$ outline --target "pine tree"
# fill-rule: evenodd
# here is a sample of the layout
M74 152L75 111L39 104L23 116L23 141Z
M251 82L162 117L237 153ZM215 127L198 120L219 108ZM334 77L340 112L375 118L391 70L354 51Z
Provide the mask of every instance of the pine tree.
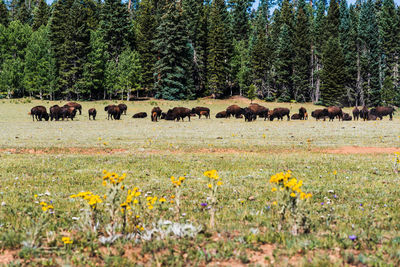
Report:
M383 56L383 65L384 79L383 90L387 92L387 88L391 89L388 91L395 91L395 85L397 85L398 73L398 61L399 57L398 50L398 43L399 19L396 12L396 8L393 0L383 0L382 7L380 14L379 21L379 25L381 45ZM383 91L382 97L382 101L387 104L390 103L394 104L395 95L390 95L384 92ZM388 82L392 82L393 84L389 86Z
M188 99L192 98L193 83L192 78L192 61L193 55L189 45L189 41L187 37L186 24L180 4L174 2L166 6L166 11L157 30L157 34L155 44L158 59L155 65L155 83L156 97L159 98L172 100L181 99Z
M254 1L255 0L229 0L228 4L231 11L232 22L233 36L237 41L243 40L247 40L249 36L250 32L249 17L249 10L252 5Z
M256 95L256 88L254 84L251 84L249 87L249 88L247 92L247 97L251 100L251 104L254 99L255 99Z
M0 0L0 24L5 25L3 26L8 26L9 20L9 12L5 3L4 4L4 0Z
M22 23L31 25L32 21L32 15L33 7L31 4L31 2L27 2L24 0L18 0L16 6L16 20L18 20Z
M360 81L365 97L365 104L373 106L379 105L381 102L380 68L380 57L379 34L374 5L372 0L367 1L361 5L359 24L359 31L360 53Z
M291 42L290 43L289 27L287 24L283 24L280 34L279 41L277 49L277 57L275 62L276 70L276 80L278 92L278 100L282 102L287 102L291 100L292 88L292 74L293 48Z
M107 46L107 50L112 60L118 61L118 57L126 46L129 45L129 37L131 29L131 22L130 24L128 9L122 4L120 0L105 0L101 13L100 30L103 36L103 39Z
M156 60L154 45L154 41L156 30L156 16L155 18L156 11L152 0L144 0L140 2L140 4L136 22L138 26L137 43L142 69L142 86L147 90L152 89L154 84L154 67Z
M118 75L117 82L115 85L121 92L121 99L123 99L124 94L126 91L126 100L128 101L130 100L131 92L132 90L137 91L139 88L141 80L141 69L138 52L134 51L131 51L129 47L120 54L117 70Z
M336 0L331 0L330 3L327 18L326 38L329 40L324 44L322 60L323 66L321 77L322 84L321 91L321 95L323 103L325 106L336 105L343 103L345 94L345 80L342 78L345 77L345 73L344 69L345 65L343 52L339 40L339 29L340 21L339 6Z
M347 4L346 0L340 1L340 8L339 6L340 13L339 36L342 49L344 53L345 61L345 74L346 76L342 78L345 79L346 92L347 98L346 105L351 106L359 103L357 93L356 87L357 79L356 81L357 75L357 35L356 28L351 24L357 22L355 21L353 22L350 17L350 11Z
M23 81L26 89L32 97L33 94L39 94L39 98L42 99L45 94L52 98L52 89L54 85L55 75L54 57L51 52L51 48L48 33L48 28L41 26L38 30L33 33L26 49L26 53L24 71L24 77Z
M32 27L34 31L35 31L41 27L42 25L46 26L48 22L50 14L50 10L45 0L40 0L38 4L35 8L33 14L34 12L33 18L33 22Z
M310 53L311 41L309 20L307 12L306 5L304 0L299 0L295 20L294 39L294 57L293 64L294 72L293 70L294 93L294 100L301 102L305 102L310 100L310 84L309 80L311 67L310 64L310 59L311 55Z
M225 89L227 86L228 72L230 49L231 44L229 37L229 19L224 0L216 0L212 2L210 13L209 49L209 83L210 93L215 97L219 97L223 94Z

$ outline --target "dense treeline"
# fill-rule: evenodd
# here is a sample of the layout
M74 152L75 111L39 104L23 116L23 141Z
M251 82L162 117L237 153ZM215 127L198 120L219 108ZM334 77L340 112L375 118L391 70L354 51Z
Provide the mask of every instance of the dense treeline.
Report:
M366 0L350 5L345 1L331 0L329 4L324 0L311 1L299 0L283 0L276 2L261 0L256 10L251 10L254 0L184 0L180 1L154 0L130 1L124 4L119 0L57 0L49 7L44 0L14 0L6 3L0 0L0 92L3 97L17 97L28 96L51 99L108 99L112 98L129 99L133 96L152 96L165 99L190 99L206 96L222 97L234 94L256 94L261 98L270 101L310 101L327 105L387 105L400 103L399 65L400 43L400 10L392 0Z

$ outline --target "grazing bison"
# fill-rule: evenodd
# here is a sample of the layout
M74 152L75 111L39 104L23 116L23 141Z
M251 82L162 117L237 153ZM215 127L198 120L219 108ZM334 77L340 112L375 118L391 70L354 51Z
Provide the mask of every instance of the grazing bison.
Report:
M393 107L389 107L377 106L379 107L372 108L370 111L371 114L376 116L377 117L381 120L382 120L382 117L385 116L389 115L391 121L393 117L393 114L395 110Z
M352 110L353 118L354 120L358 120L360 116L360 111L357 106Z
M302 119L301 115L296 113L291 116L291 120L298 120Z
M226 112L227 111L220 111L222 112L218 112L215 117L218 118L226 118L227 117Z
M377 120L377 116L376 116L372 114L368 114L367 118L368 122L370 120Z
M359 114L361 119L362 118L365 122L365 120L368 120L369 111L367 107L365 106L363 106L364 107L360 110Z
M210 109L206 107L195 107L194 109L193 107L191 113L194 114L198 115L200 120L202 115L206 117L206 118L210 118ZM203 114L200 113L203 112Z
M343 117L342 120L345 121L351 121L352 120L352 116L351 116L347 113L343 113Z
M302 106L299 110L299 115L301 120L306 120L308 119L308 115L307 110L303 107Z
M158 107L154 107L151 112L151 119L152 121L156 121L162 117L162 110ZM155 117L154 115L155 112Z
M80 110L79 111L80 116L82 113L81 114L82 110L82 106L78 103L74 102L68 102L68 103L63 106L66 107L72 107L76 109L76 110Z
M42 121L42 119L45 119L47 121L49 120L49 116L45 107L43 106L36 106L31 109L30 116L31 114L34 122L35 118L37 121Z
M244 114L243 114L245 118L245 121L252 122L250 121L256 120L257 114L256 116L256 112L255 114L252 109L248 107L247 107L245 108L244 109Z
M321 118L325 119L324 110L322 109L318 109L314 110L311 114L312 118L313 117L317 120L321 119Z
M181 118L183 122L184 120L185 119L183 118L188 117L189 122L190 120L191 110L187 108L181 107L175 107L172 109L168 110L166 118L166 120L175 120L175 118L178 122Z
M343 119L343 113L341 108L336 106L330 106L330 107L323 109L324 113L324 116L329 117L329 121L333 121L335 117L338 117L340 122L341 119ZM324 119L325 121L325 118Z
M88 111L89 117L89 121L91 118L91 116L93 120L95 120L97 113L96 109L94 108L90 108Z
M122 113L119 107L115 105L108 105L110 106L106 106L104 110L107 111L108 115L107 119L109 120L111 116L111 119L119 120Z
M49 110L50 110L50 117L52 122L54 118L55 121L58 121L61 117L62 119L61 109L62 108L57 105L53 105Z
M126 104L118 104L118 106L120 110L121 114L127 115L126 114L127 108L128 108Z
M226 110L226 114L227 118L230 118L231 115L236 117L237 118L241 115L243 114L244 110L237 105L233 105L229 106Z
M163 112L161 114L161 119L166 119L167 113Z
M248 108L257 116L262 117L263 117L265 121L268 117L269 109L256 103L251 103Z
M274 110L270 111L269 110L269 115L270 121L273 121L275 117L276 118L279 120L283 120L283 117L286 116L288 121L290 120L290 110L287 108L275 108Z
M77 110L74 107L70 106L64 106L60 108L60 114L63 121L66 117L68 121L68 119L69 117L72 121L76 115Z
M146 118L147 117L147 113L145 112L140 112L135 114L131 117L134 118Z

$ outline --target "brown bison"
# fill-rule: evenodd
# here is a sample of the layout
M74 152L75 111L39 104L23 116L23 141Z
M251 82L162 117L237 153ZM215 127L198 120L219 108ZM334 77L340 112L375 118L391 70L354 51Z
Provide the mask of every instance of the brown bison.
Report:
M81 114L82 110L82 106L78 103L74 102L69 102L63 106L68 107L72 107L76 109L76 110L80 110L79 111L80 116L82 113Z
M294 113L291 117L291 120L301 120L302 118L300 114L295 113L295 115Z
M77 111L74 107L70 106L64 106L60 108L60 114L63 121L66 117L68 121L68 119L69 117L72 121L76 115Z
M218 118L226 118L227 117L226 112L227 111L220 111L222 112L218 112L215 117Z
M370 114L374 115L380 119L381 121L382 119L382 117L385 116L389 115L391 121L393 117L393 114L395 110L393 107L387 107L379 106L374 108L373 107L370 111Z
M273 121L275 117L276 118L279 120L283 120L283 117L286 116L288 121L290 120L290 110L287 108L275 108L274 110L270 111L269 110L269 115L270 121Z
M166 117L166 120L175 120L175 118L178 122L181 118L183 122L184 120L185 119L183 118L188 117L189 122L190 120L191 110L187 108L183 107L175 107L172 109L168 110Z
M33 122L36 118L37 121L42 121L42 119L45 119L47 121L49 120L49 116L45 107L43 106L36 106L32 108L30 113L28 113L32 116Z
M262 117L263 117L265 121L268 117L269 109L256 103L251 103L248 108L257 116Z
M162 111L160 119L161 118L162 119L166 119L167 113L163 112Z
M53 105L49 110L50 110L50 117L52 122L54 118L55 121L58 121L61 117L62 119L61 109L62 108L57 105Z
M322 109L318 109L314 110L311 114L312 118L313 117L317 120L322 119L320 118L325 119L324 110Z
M251 108L247 107L243 109L245 110L244 111L243 114L245 118L245 121L252 122L250 121L256 120L257 114L253 112L253 110Z
M237 118L241 115L243 114L244 110L237 105L233 105L229 106L226 110L226 114L227 118L230 118L231 115L236 117Z
M91 118L91 116L93 120L95 120L97 113L96 109L94 108L90 108L88 111L89 117L89 121Z
M131 117L134 118L146 118L147 117L147 113L145 112L140 112L135 114Z
M162 114L162 110L158 107L154 107L151 112L151 119L152 121L156 121L161 118ZM156 115L155 116L152 114L156 113Z
M206 118L210 118L210 109L206 107L195 107L194 109L193 107L191 113L194 114L198 115L200 120L202 115L206 117ZM200 113L203 112L203 114Z
M118 104L118 106L120 110L121 114L127 115L126 114L127 108L128 108L126 104Z
M343 113L343 115L342 120L345 121L351 121L352 120L352 116L351 116L347 113Z
M307 110L303 107L302 106L299 110L299 115L301 120L306 120L308 119L308 115Z
M109 120L111 116L112 121L113 120L119 120L122 113L120 109L117 105L107 105L104 110L107 111L108 115L107 119Z
M365 121L366 120L368 120L369 111L367 107L366 106L362 106L364 107L360 110L359 114L360 118L361 118Z
M357 106L352 110L353 118L354 120L358 120L360 116L360 111Z
M367 118L368 122L370 120L377 120L377 116L376 116L372 114L368 114Z
M340 122L341 119L343 119L343 113L341 108L336 106L330 106L330 107L323 109L324 113L324 116L329 117L329 121L333 121L335 117L338 117ZM324 119L325 121L325 118Z

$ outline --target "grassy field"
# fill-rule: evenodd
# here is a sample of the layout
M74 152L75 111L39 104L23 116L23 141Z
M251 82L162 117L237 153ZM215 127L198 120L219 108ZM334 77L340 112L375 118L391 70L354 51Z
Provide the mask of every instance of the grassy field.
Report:
M215 119L215 114L233 103L244 107L250 103L247 99L208 100L185 102L149 101L128 103L128 114L119 121L108 121L103 108L112 101L82 102L83 114L73 121L33 122L28 113L31 107L41 104L48 108L56 102L18 100L0 101L0 264L13 265L81 265L208 266L267 265L285 266L400 265L400 260L399 165L394 153L400 150L400 127L398 113L391 122L387 117L382 121L318 122L311 118L307 121L257 121L249 123L241 119ZM211 120L192 118L191 122L161 121L153 124L149 119L131 119L134 113L144 111L149 112L155 104L166 110L175 106L206 106L211 108ZM302 191L313 195L305 201L288 195L291 191L270 183L271 175L292 170L292 176L303 181ZM139 188L138 204L131 204L131 209L122 210L128 189ZM70 195L90 191L101 198L101 202L93 205ZM103 170L120 174L126 173L126 178L117 185L103 178ZM203 172L216 169L223 184L216 188L216 180L205 177ZM269 108L280 106L290 107L292 113L298 112L299 104L261 103ZM98 110L97 121L88 121L87 109L94 107ZM170 180L171 176L185 178L181 186L176 188ZM319 107L305 104L309 113Z

